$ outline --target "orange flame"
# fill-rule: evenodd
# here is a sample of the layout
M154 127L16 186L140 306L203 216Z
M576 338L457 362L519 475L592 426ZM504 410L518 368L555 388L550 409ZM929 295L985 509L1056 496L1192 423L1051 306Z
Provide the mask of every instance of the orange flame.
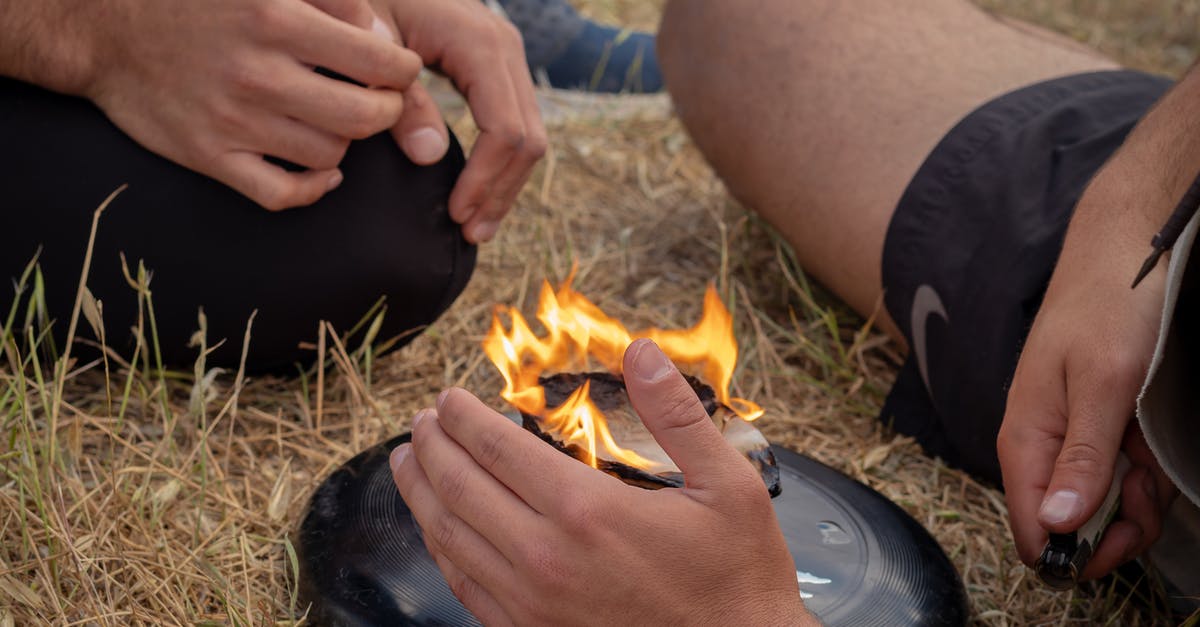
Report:
M616 444L603 413L590 401L587 384L574 391L562 405L547 410L545 392L537 379L548 371L559 372L569 369L590 369L589 360L594 360L610 372L620 374L624 351L635 339L650 338L678 365L695 368L702 379L714 388L717 399L747 421L760 417L764 411L753 402L728 395L737 359L737 345L733 334L732 317L710 283L706 292L701 320L694 327L684 330L649 329L632 334L619 322L611 318L580 293L571 288L574 272L556 292L544 281L536 316L548 333L539 338L516 308L497 306L490 329L483 342L484 351L499 370L506 384L500 395L521 412L543 418L546 429L565 443L575 444L587 451L587 462L596 467L598 457L650 470L656 464ZM507 313L511 321L511 330L505 330L500 314Z

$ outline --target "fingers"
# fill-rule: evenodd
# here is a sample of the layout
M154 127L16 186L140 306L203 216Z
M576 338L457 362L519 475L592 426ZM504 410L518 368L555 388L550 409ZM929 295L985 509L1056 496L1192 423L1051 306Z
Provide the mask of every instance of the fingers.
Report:
M504 626L513 625L513 621L508 616L500 605L490 593L464 573L441 553L431 552L451 591L459 600L482 624L492 626Z
M1106 530L1094 554L1081 575L1081 579L1093 579L1104 575L1126 562L1138 556L1156 540L1161 532L1161 516L1156 500L1156 488L1151 474L1146 468L1133 468L1125 475L1121 488L1121 504L1117 518Z
M1047 532L1038 522L1038 512L1045 494L1045 487L1053 471L1054 461L1061 447L1061 437L1036 429L1025 429L1009 426L1017 422L1018 410L1012 408L1010 400L1010 410L1006 412L997 445L1010 521L1015 544L1021 560L1027 565L1032 566L1040 555L1047 539Z
M533 167L545 152L547 141L533 89L529 72L523 59L514 56L508 59L508 75L512 81L513 91L522 125L522 140L515 148L506 167L499 174L490 188L486 200L464 225L464 232L477 241L489 241L498 230L500 222L512 207L520 191L528 180Z
M503 484L537 512L548 515L558 511L559 496L609 478L555 450L532 434L485 405L464 389L452 388L442 393L438 400L438 421L443 430L469 453L476 463Z
M271 211L312 204L324 194L340 185L343 177L338 169L312 170L301 172L289 172L264 160L261 155L248 152L231 152L220 156L210 167L202 170Z
M300 5L296 33L285 42L291 52L303 63L327 69L352 79L363 85L404 90L412 84L423 66L420 56L371 29L375 15L364 24L362 16L353 18L359 23L349 23L324 12L314 6ZM355 10L356 17L362 10Z
M445 155L449 146L448 131L439 110L426 89L419 81L415 81L411 87L404 93L404 110L397 124L391 128L395 140L411 161L419 165L431 165L440 161Z
M506 68L489 68L488 51L481 49L470 53L469 73L455 77L456 84L466 98L480 132L469 157L466 167L451 195L449 209L451 217L465 226L487 205L488 211L495 212L496 208L488 204L499 200L503 193L498 187L499 179L523 143L525 130L516 95ZM487 234L473 231L463 231L468 240L475 242L486 241L480 236Z
M280 113L342 137L353 139L367 138L391 127L399 120L405 106L403 94L389 89L367 89L311 72L304 71L298 74L290 73L266 88L267 97L272 99L271 107Z
M441 554L475 582L481 583L491 590L505 592L512 577L512 565L499 551L467 524L442 505L434 488L422 467L412 453L414 445L406 443L393 450L389 460L394 481L419 526L427 544L433 554Z
M719 488L732 485L736 477L745 476L751 465L724 440L691 387L663 352L651 340L641 339L630 345L624 356L623 371L628 394L632 405L658 443L683 472L687 487L701 490Z
M546 142L519 35L511 24L489 13L480 5L461 5L446 9L445 22L421 20L409 10L399 6L397 18L406 42L423 57L426 63L439 67L453 82L466 99L480 132L464 170L449 199L450 217L464 226L463 235L475 244L492 238L535 163L545 151ZM456 24L454 29L445 28L448 23Z
M424 410L414 418L413 437L413 450L417 460L433 488L440 504L473 529L478 530L490 544L510 559L519 552L517 548L539 535L540 522L538 514L478 464L470 454L444 432L434 410Z
M302 166L316 170L329 170L337 168L348 149L349 141L285 117L266 118L245 131L253 134L252 143L244 146L247 151L255 152L260 151L274 157Z
M1083 575L1088 579L1102 576L1117 566L1138 556L1155 543L1161 534L1163 520L1177 491L1173 483L1165 476L1147 445L1137 424L1133 422L1127 431L1121 448L1133 466L1122 482L1121 501L1118 519L1107 531Z

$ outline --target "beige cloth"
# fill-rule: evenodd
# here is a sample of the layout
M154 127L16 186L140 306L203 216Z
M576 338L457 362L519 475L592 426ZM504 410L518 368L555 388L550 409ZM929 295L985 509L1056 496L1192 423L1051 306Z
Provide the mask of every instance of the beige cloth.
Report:
M1148 443L1164 470L1181 492L1164 523L1163 535L1151 551L1151 559L1160 572L1184 595L1200 599L1200 490L1200 340L1200 321L1196 315L1200 310L1200 255L1193 257L1193 248L1200 225L1199 213L1189 223L1172 250L1168 267L1167 288L1161 327L1153 359L1138 401L1138 420Z

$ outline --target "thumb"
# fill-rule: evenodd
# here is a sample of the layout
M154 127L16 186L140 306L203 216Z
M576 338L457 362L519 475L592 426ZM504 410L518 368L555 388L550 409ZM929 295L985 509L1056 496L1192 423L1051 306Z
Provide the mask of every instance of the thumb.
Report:
M1059 453L1045 495L1038 512L1039 523L1050 532L1065 533L1078 530L1097 512L1109 491L1120 446L1127 422L1121 415L1122 408L1102 407L1093 406L1092 411L1077 412L1069 419L1062 449Z
M640 339L631 344L625 352L623 366L624 378L631 404L657 442L683 472L688 488L711 489L726 484L736 471L746 465L742 456L724 440L692 388L669 359L652 340Z

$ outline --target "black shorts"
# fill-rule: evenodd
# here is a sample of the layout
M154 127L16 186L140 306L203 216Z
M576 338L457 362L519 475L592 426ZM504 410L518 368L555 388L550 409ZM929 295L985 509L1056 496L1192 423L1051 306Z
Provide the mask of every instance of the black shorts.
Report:
M1028 86L988 102L958 123L931 152L902 196L885 238L882 273L886 308L909 342L910 352L879 417L900 432L915 437L927 452L998 485L1001 481L995 441L1004 412L1008 387L1022 346L1056 262L1072 209L1093 175L1123 141L1128 132L1173 83L1166 79L1128 70L1070 76Z

